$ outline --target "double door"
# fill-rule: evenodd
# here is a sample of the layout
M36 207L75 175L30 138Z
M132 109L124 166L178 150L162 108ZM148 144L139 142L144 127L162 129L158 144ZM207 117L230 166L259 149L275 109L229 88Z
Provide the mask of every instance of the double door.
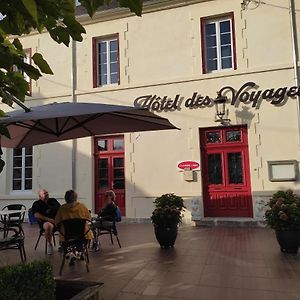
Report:
M96 168L95 176L96 174L95 183L96 190L95 201L95 211L98 212L103 206L104 202L105 192L109 190L113 190L116 195L116 203L119 207L123 215L125 215L125 179L124 156L124 140L123 136L112 136L110 137L106 137L96 138L95 143L95 170Z
M253 214L250 177L249 160L247 131L246 127L241 126L239 127L212 128L200 130L203 190L205 216L210 217L252 217Z

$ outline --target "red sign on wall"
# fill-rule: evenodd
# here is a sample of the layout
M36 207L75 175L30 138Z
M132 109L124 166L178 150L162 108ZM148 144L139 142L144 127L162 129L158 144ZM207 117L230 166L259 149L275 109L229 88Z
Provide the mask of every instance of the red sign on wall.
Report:
M200 163L198 161L194 161L189 160L185 161L182 161L177 164L177 168L180 170L184 170L188 169L189 170L200 170Z

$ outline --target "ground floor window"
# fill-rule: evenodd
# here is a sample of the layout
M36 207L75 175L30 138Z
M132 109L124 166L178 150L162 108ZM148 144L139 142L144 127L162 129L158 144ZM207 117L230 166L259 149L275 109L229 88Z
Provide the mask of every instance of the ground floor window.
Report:
M32 147L28 147L26 148L14 149L13 151L12 174L12 190L15 191L28 191L32 190L32 161L33 151Z

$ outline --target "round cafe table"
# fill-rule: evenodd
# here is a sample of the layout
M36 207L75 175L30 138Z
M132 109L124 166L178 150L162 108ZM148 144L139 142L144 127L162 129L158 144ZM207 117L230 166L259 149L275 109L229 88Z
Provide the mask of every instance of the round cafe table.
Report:
M7 227L18 227L19 231L19 233L24 235L24 232L20 221L16 219L17 220L10 219L10 216L15 217L12 215L17 215L22 213L26 213L26 210L22 209L24 210L0 210L0 218L1 222L4 226L4 229ZM5 235L5 231L4 231L4 235Z

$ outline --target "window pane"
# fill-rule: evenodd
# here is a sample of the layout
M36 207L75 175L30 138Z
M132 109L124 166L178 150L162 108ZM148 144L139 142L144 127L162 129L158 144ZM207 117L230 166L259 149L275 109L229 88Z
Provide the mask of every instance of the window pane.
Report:
M216 45L216 36L214 35L210 36L207 36L206 39L206 46L209 47L215 47Z
M106 53L106 42L101 42L99 45L99 52L102 53Z
M206 142L209 143L220 143L221 141L221 135L219 131L217 132L208 132L206 136Z
M208 157L208 170L209 184L222 184L223 181L222 176L223 178L222 169L222 161L221 154L209 154Z
M100 85L106 85L107 83L107 75L106 74L104 75L105 74L101 74L101 78Z
M232 184L242 184L243 182L243 175L242 158L242 154L240 153L228 153L227 155L228 163L228 167L229 183Z
M13 167L22 167L22 157L15 157L13 160Z
M221 49L221 56L224 57L230 57L232 55L231 52L231 47L230 45L228 46L222 46Z
M114 180L114 183L113 188L116 189L124 189L125 187L125 180L123 179L117 179L119 180Z
M109 188L108 185L108 180L99 180L98 188L101 189L108 189Z
M110 66L110 72L113 73L117 73L118 71L118 64L116 63L111 63Z
M32 168L26 168L25 171L25 178L32 178Z
M99 159L98 162L98 177L102 179L108 179L108 159Z
M226 45L231 44L231 34L229 33L225 33L227 34L221 34L221 45Z
M14 149L13 152L13 156L22 156L22 148L18 148L20 149Z
M100 63L102 64L107 63L107 53L102 53L100 56Z
M13 190L21 190L22 189L21 184L21 180L13 180L13 188L12 186Z
M207 57L208 61L209 59L213 59L217 58L217 48L215 47L211 48L207 48Z
M113 73L115 74L111 74L110 79L111 77L111 83L114 84L119 82L119 77L118 73Z
M114 158L114 168L123 168L124 166L124 158Z
M231 32L230 23L230 21L228 20L226 21L221 21L220 24L220 29L221 33L230 32Z
M28 147L26 148L25 149L25 155L32 155L32 147Z
M208 60L207 63L207 71L213 71L218 69L217 64L217 60Z
M124 140L122 139L114 139L113 142L113 149L116 150L124 150Z
M110 51L117 51L117 40L113 40L115 41L110 41Z
M31 167L32 165L32 156L27 156L25 159L25 166L27 167Z
M124 178L124 169L122 168L118 169L114 169L114 178Z
M234 142L241 141L241 134L240 130L235 130L231 131L227 131L226 134L226 142Z
M25 182L25 190L31 190L32 188L32 180L30 179L26 179Z
M222 58L222 69L225 69L232 68L232 58L230 57L226 57L228 58Z
M106 145L108 145L107 140L98 140L98 151L107 151L108 147L107 149L108 146Z
M211 35L217 34L216 33L216 28L215 23L209 23L211 24L206 24L205 27L205 32L206 36Z
M116 51L112 52L110 54L110 62L117 62L118 60L118 52Z
M22 177L22 168L14 168L13 171L13 179L21 179Z

